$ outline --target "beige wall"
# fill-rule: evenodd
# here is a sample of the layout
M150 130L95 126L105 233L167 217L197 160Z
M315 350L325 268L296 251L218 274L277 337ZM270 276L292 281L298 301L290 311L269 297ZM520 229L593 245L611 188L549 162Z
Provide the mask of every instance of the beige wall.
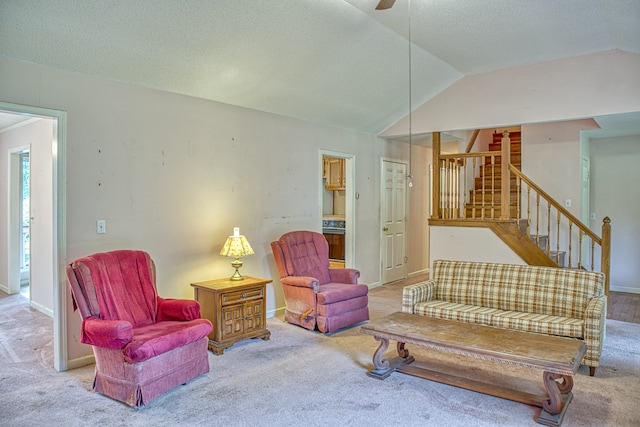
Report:
M390 152L385 142L375 136L311 123L233 106L122 84L0 57L0 101L67 111L66 190L67 253L60 256L64 263L93 252L123 248L135 248L149 251L157 264L159 294L165 297L192 297L191 282L231 275L230 260L217 255L223 243L236 225L249 239L256 254L244 259L243 273L275 279L267 291L267 309L270 316L284 306L281 290L269 243L285 232L296 229L321 230L321 208L319 151L329 150L353 154L355 158L355 190L360 194L356 204L356 242L354 266L361 270L361 282L376 286L380 280L379 221L380 215L379 172L381 156L407 159L406 144ZM86 346L78 344L79 321L77 314L69 311L67 315L69 338L69 359L78 359L90 352ZM107 234L96 234L96 219L106 219ZM417 271L426 268L416 263Z
M417 109L412 116L412 127L414 133L490 128L524 124L571 120L602 115L640 111L640 55L616 50L587 55L466 76ZM408 127L408 116L382 133L386 136L406 134Z

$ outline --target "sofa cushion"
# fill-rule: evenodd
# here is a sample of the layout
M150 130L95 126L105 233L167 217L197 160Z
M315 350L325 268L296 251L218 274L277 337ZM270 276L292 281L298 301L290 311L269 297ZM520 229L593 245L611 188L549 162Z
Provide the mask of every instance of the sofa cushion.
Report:
M134 335L132 341L122 349L126 361L130 363L137 363L167 352L177 348L196 341L208 335L212 329L210 321L206 319L198 319L185 322L175 321L166 321L145 326L133 329Z
M319 285L319 291L317 295L317 304L326 305L367 295L368 293L368 286L363 284L328 283Z
M417 304L414 313L437 318L475 323L507 329L578 338L584 338L584 321L580 319L513 311L507 311L472 305L468 305L437 300L433 300Z
M461 304L438 300L432 300L416 304L414 313L431 317L459 321L475 323L486 325L491 325L493 314L501 310L478 306Z
M584 338L584 319L571 318L559 316L555 316L532 313L527 313L511 311L504 311L493 316L491 325L502 328L545 334L577 338Z
M318 304L316 312L317 316L329 317L342 315L342 313L346 313L364 308L366 308L368 304L368 295L352 298L346 300L337 302L330 304Z
M434 264L432 280L437 283L435 299L467 305L482 306L501 310L543 314L571 318L579 318L583 317L589 300L594 296L603 295L604 276L600 273L556 268L503 264L436 260Z

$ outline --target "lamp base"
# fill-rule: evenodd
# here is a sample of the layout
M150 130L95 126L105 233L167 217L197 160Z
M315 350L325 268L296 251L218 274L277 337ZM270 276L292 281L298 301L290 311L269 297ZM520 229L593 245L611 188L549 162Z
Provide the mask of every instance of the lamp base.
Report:
M230 280L235 281L245 280L244 279L244 278L239 272L239 268L241 268L243 264L243 262L237 258L230 264L235 268L235 272L230 278Z
M230 280L235 281L239 281L244 280L244 277L239 273L238 269L236 269L234 274L230 277Z

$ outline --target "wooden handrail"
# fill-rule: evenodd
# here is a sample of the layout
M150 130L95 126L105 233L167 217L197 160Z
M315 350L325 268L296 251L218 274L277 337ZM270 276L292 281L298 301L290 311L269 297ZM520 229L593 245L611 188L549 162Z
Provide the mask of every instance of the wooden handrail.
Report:
M473 134L467 147L465 151L465 153L470 153L475 143L480 131L480 129L476 129Z
M563 215L569 219L573 223L575 223L582 232L587 235L598 244L602 246L602 239L599 237L591 230L565 208L520 171L512 165L510 165L510 172L514 174L518 177L539 194L540 194L542 198L555 208Z
M551 265L561 265L570 268L589 268L593 271L597 265L595 253L596 245L601 249L600 270L605 276L605 294L609 296L610 274L611 233L610 218L603 218L602 237L599 236L510 162L510 140L506 131L499 151L471 152L448 154L440 153L440 133L434 133L432 148L433 152L433 172L432 181L434 190L432 194L433 210L429 225L494 226L501 224L517 224L516 231L521 231L525 221L527 229L524 238L518 236L518 240L536 245L526 251L542 251L537 254L530 253L533 260L544 254L553 261ZM572 258L574 242L579 242L577 264ZM540 236L540 224L547 221L546 236ZM566 252L568 256L568 266L562 261L559 254ZM583 247L589 238L590 254L583 253ZM561 227L563 236L567 235L567 241L561 250ZM479 179L478 187L469 188L468 184ZM546 237L546 247L540 247L540 237ZM509 191L512 184L516 186L514 195ZM556 225L552 236L551 229L552 219ZM532 234L531 226L534 222L537 230ZM522 205L525 196L527 201L526 211ZM541 212L540 207L546 202L545 212ZM533 196L534 213L530 208L532 200ZM553 238L556 245L550 245Z
M488 157L492 156L499 157L501 156L501 152L495 151L487 151L483 152L462 153L446 154L440 154L439 159L450 159L469 158L480 157L484 156Z

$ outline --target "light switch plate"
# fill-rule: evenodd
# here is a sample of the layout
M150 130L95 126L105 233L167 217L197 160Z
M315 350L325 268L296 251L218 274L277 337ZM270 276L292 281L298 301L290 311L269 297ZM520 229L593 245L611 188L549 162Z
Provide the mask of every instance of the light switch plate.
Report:
M97 220L96 225L96 230L97 234L105 234L106 232L106 220Z

